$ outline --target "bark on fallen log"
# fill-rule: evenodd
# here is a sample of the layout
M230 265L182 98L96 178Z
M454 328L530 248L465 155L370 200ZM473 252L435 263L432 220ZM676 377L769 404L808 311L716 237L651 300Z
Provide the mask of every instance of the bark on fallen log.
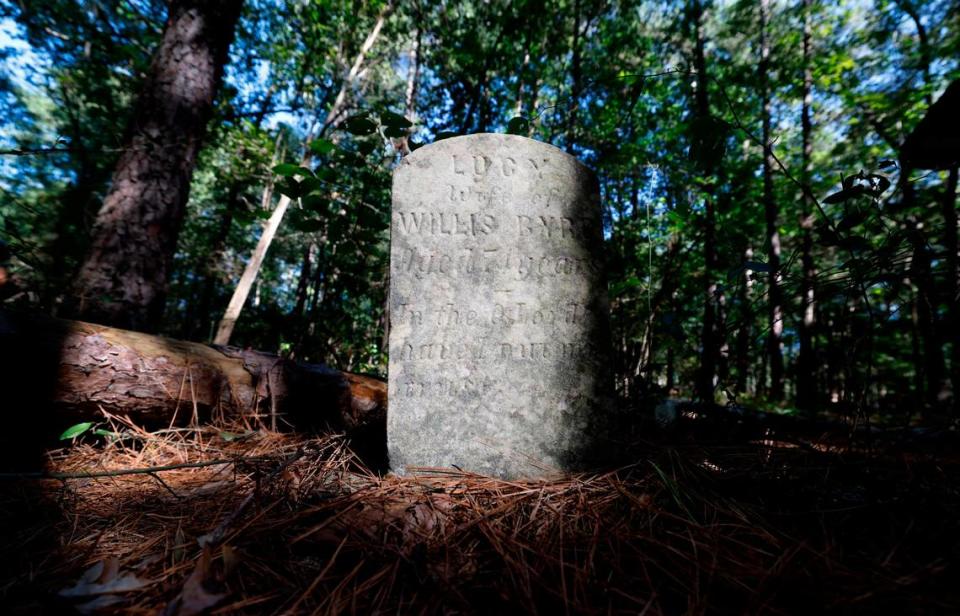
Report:
M196 412L201 416L255 416L269 426L274 418L300 428L326 425L349 432L381 430L386 418L386 383L373 377L342 372L323 365L298 363L267 353L176 340L76 321L70 321L0 310L0 379L9 381L0 390L16 408L13 413L29 411L37 421L36 408L45 405L49 407L42 414L54 413L41 423L70 419L101 418L100 409L145 423L170 422L175 416L186 421Z

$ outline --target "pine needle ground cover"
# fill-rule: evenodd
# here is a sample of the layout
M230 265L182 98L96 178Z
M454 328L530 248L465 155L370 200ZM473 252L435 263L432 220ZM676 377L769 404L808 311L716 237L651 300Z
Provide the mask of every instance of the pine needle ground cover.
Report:
M298 613L583 613L956 613L960 608L957 565L960 560L960 517L957 460L935 455L893 455L847 448L835 453L773 440L695 446L676 434L669 443L638 443L635 464L549 482L507 482L464 473L425 469L418 479L377 474L364 467L342 435L301 436L235 426L183 428L149 432L115 419L111 431L123 440L92 439L49 453L45 477L3 477L0 601L8 613L261 614Z

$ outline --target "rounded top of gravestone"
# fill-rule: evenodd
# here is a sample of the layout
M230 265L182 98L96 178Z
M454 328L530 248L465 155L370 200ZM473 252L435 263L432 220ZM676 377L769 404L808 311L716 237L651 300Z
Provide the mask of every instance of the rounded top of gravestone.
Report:
M433 156L460 152L467 154L477 151L487 153L498 150L505 154L510 152L518 157L530 154L546 156L555 161L565 161L569 166L578 168L593 176L592 170L574 156L551 144L519 135L495 133L476 133L442 139L420 147L404 158L402 163L413 164Z

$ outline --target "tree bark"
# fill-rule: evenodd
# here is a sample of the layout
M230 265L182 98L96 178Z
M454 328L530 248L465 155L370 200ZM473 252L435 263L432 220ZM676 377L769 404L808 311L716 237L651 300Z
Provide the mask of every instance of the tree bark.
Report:
M812 136L812 26L811 18L812 0L803 0L803 33L802 37L803 67L801 119L802 139L802 156L801 181L803 188L801 218L802 239L801 260L803 269L801 291L802 315L799 330L799 351L796 370L796 405L802 410L811 410L815 407L818 389L817 385L815 351L813 342L816 323L816 310L814 284L816 273L813 257L813 243L812 232L814 217L812 204L809 196L812 192L811 180Z
M386 384L377 378L342 372L322 365L298 363L265 353L228 347L210 346L86 323L0 311L0 334L5 372L1 377L12 387L20 386L18 372L31 372L30 383L39 378L43 389L30 387L35 402L45 396L55 415L42 421L67 426L69 421L99 419L101 410L124 415L147 425L169 424L176 420L186 422L195 414L200 417L257 418L267 421L278 418L298 428L327 426L352 431L384 425L386 414ZM31 357L30 365L18 366L12 358Z
M570 100L568 104L568 111L565 141L565 152L573 153L577 129L582 70L581 65L582 61L581 38L581 13L580 0L574 0L574 12L571 53L571 64L570 75L571 81Z
M750 304L753 281L750 273L744 273L743 282L739 285L738 296L738 302L740 314L740 321L737 333L735 358L736 374L735 393L739 395L747 393L748 375L750 364L750 333L753 320L753 315ZM744 261L753 260L753 247L748 247L744 252Z
M914 288L914 319L922 345L922 363L914 368L922 374L917 376L917 398L931 407L937 407L946 398L944 378L946 374L943 346L945 332L941 331L937 311L938 295L934 281L932 266L932 255L920 221L911 218L909 239L912 249L909 270L909 280ZM909 178L913 169L901 159L900 186L902 197L901 205L905 211L910 211L917 206L916 190Z
M68 313L98 322L145 331L157 330L164 306L167 282L188 198L191 178L242 5L242 0L174 0L171 4L162 42L157 50L130 124L126 144L115 169L111 188L100 209L93 230L90 252L80 269L68 306Z
M703 169L704 175L710 178L703 192L705 213L704 224L704 312L701 336L701 359L696 384L697 397L707 403L713 403L719 343L717 339L715 305L717 289L716 274L718 259L716 241L716 205L714 197L716 182L713 177L714 169ZM707 72L703 31L703 6L700 0L693 0L692 13L695 31L695 52L694 63L697 75L694 102L694 114L704 121L710 119L710 107L708 93L709 80Z
M762 101L762 136L764 153L763 160L763 201L765 214L768 249L769 282L768 299L769 326L768 345L768 353L770 366L770 383L769 396L771 400L777 402L783 399L784 383L783 385L784 372L782 352L782 331L783 327L780 261L781 244L778 226L778 210L774 195L773 174L774 164L771 141L771 102L769 76L769 57L770 51L768 39L769 9L769 0L760 0L760 60L758 69Z
M957 198L958 168L954 167L949 172L947 183L941 203L944 222L944 245L946 252L945 262L947 278L945 286L947 297L947 337L952 346L950 370L950 378L952 386L952 403L954 416L960 416L960 246L958 240Z

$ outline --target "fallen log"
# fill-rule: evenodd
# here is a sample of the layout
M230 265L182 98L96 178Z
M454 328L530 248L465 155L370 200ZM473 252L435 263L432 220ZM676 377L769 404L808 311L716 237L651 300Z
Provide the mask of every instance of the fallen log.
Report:
M101 418L100 410L129 417L142 424L185 422L194 417L246 417L272 427L284 422L297 428L331 427L348 433L384 429L386 414L386 384L378 378L339 371L323 365L300 363L262 352L188 342L92 324L0 310L0 380L8 381L0 390L15 413L29 413L37 423L62 425L65 421ZM48 407L37 416L37 408Z

